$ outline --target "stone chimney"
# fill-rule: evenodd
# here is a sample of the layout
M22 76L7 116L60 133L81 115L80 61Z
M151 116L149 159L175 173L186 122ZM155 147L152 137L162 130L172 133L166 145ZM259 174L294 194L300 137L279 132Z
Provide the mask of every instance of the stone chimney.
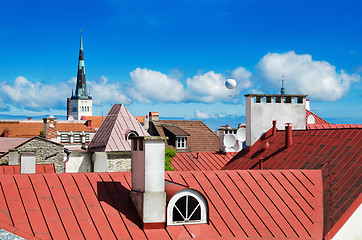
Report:
M165 142L166 138L164 137L144 136L146 137L134 137L132 140L132 189L130 196L142 222L142 228L147 229L164 228L166 219L165 215L166 205L166 198L164 178L165 172L165 168L164 164L165 160Z
M52 140L56 142L57 136L57 118L51 115L52 116L46 117L48 118L43 118L43 137L48 140Z

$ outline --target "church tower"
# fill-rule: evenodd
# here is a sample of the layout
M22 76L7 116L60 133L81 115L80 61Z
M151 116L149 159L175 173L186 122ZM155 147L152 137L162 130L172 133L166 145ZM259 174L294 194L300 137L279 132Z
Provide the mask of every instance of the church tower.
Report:
M77 79L75 94L72 93L71 98L67 98L67 119L69 120L70 117L72 117L76 120L80 120L82 116L92 116L92 98L90 92L87 91L85 75L84 59L83 52L82 32L81 30L80 40L80 44L79 57L78 64Z

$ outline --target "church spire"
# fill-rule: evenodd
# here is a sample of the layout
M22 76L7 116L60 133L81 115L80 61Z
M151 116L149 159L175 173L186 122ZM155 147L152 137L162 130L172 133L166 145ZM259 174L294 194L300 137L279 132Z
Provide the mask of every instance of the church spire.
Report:
M85 71L84 63L83 46L82 34L82 30L81 29L80 36L80 44L79 55L78 64L77 81L76 86L75 97L85 99L89 99L90 97L88 94L86 86Z
M284 81L284 75L282 72L282 84L281 91L281 95L284 95L285 94Z

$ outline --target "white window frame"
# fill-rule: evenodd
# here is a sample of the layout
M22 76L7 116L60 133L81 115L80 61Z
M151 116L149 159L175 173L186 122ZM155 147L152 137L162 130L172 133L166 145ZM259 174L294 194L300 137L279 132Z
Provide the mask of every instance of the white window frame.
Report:
M183 189L175 194L170 200L167 206L167 225L177 225L196 224L200 224L207 223L208 210L207 203L203 195L197 191L192 189ZM196 199L199 203L198 207L200 207L201 211L201 216L200 220L187 221L183 222L180 221L176 222L173 221L173 210L175 207L176 202L183 196L190 196Z
M176 137L176 149L187 149L187 137Z

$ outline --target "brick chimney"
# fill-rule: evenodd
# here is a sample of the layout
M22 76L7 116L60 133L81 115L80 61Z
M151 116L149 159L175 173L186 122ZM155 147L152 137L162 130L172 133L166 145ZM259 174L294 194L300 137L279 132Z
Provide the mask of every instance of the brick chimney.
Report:
M52 140L56 141L57 137L57 118L51 115L52 116L46 117L48 118L43 118L43 137L48 140Z
M132 140L132 160L131 164L132 168L132 189L130 196L142 222L142 228L147 229L164 228L166 219L165 215L166 203L166 198L164 178L165 170L164 162L165 160L165 142L166 138L164 137L144 136L146 137L134 137Z
M4 130L3 135L3 137L9 137L9 133L8 130Z
M292 124L290 123L286 123L285 128L285 148L287 148L292 145L293 141L292 140Z

